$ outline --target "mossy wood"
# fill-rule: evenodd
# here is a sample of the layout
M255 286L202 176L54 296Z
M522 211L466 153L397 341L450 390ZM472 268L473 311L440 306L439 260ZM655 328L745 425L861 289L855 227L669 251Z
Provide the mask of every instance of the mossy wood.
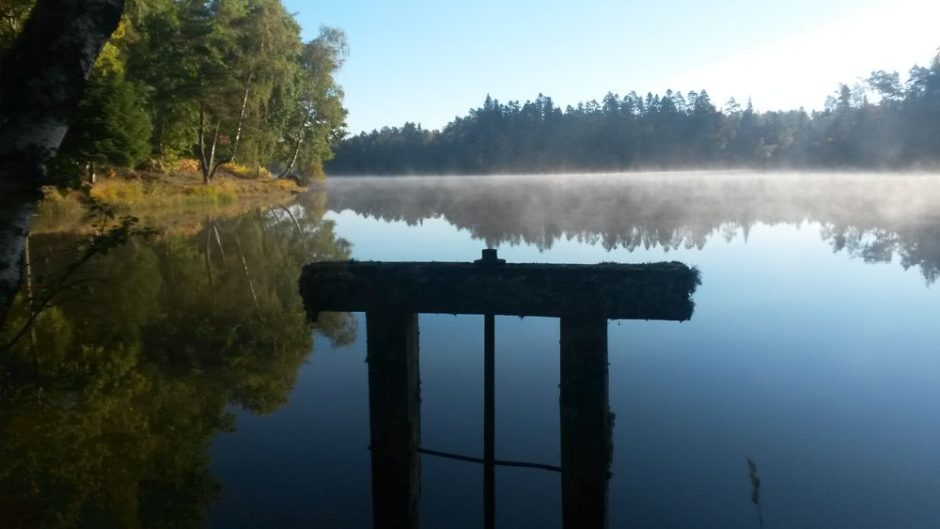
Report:
M304 268L300 281L300 290L308 314L314 319L320 311L479 314L558 317L569 315L595 315L610 319L689 320L693 311L691 296L699 282L698 271L680 263L569 265L539 264L468 263L362 262L314 262Z
M612 423L608 394L607 319L688 320L694 311L691 296L699 283L699 272L681 263L571 265L507 264L492 250L483 250L483 258L473 263L321 262L305 266L299 283L307 314L314 318L321 311L366 312L369 373L370 434L372 455L373 527L418 528L421 452L477 462L472 458L422 448L420 428L421 403L419 365L418 313L484 314L484 444L483 449L484 527L496 526L495 437L495 314L560 317L560 396L562 511L564 529L601 529L609 526L608 484L613 450Z

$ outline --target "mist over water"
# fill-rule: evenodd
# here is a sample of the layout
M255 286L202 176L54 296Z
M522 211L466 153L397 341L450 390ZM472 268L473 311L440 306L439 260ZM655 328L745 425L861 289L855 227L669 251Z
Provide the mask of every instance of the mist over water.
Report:
M455 177L337 178L328 183L328 209L337 212L349 210L363 216L415 225L427 219L442 219L490 247L525 244L546 251L562 240L575 240L612 250L702 248L716 234L725 239L744 237L757 225L819 225L821 237L836 251L842 251L869 262L887 262L896 256L903 267L917 267L928 281L934 281L940 269L940 176L926 174L781 173L733 172L694 172Z

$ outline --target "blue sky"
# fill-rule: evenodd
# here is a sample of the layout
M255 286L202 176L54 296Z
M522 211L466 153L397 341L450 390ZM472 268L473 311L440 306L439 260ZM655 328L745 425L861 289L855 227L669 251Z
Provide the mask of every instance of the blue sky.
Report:
M490 0L437 2L431 0L310 2L306 0L284 0L311 39L321 24L342 28L349 36L350 56L338 78L345 91L349 130L355 132L412 121L434 129L480 105L487 93L503 101L532 99L542 92L564 106L614 93L707 89L718 106L733 96L743 103L750 95L757 109L819 108L839 82L853 82L876 69L907 71L914 63L926 64L940 45L940 35L935 25L940 18L940 1L931 0L790 0L786 2L659 0L646 2L601 0L523 2Z

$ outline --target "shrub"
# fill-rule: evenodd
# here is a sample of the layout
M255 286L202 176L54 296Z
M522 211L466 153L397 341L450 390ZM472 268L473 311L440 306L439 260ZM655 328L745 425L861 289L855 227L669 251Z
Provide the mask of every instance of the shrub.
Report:
M139 181L133 180L133 181L117 179L100 181L90 189L89 193L91 197L102 202L117 205L127 205L139 203L144 199L145 192L144 185Z
M274 184L278 189L287 191L288 190L294 190L298 188L297 184L294 180L288 179L278 179L274 181Z
M196 173L200 172L200 164L198 160L188 158L184 158L177 161L174 165L173 170L180 173Z
M196 186L187 188L185 194L191 199L199 202L222 203L227 203L234 202L237 198L237 190L225 182L201 186Z
M259 166L251 167L234 163L228 163L220 166L220 171L235 177L246 179L272 178L270 171L267 168Z

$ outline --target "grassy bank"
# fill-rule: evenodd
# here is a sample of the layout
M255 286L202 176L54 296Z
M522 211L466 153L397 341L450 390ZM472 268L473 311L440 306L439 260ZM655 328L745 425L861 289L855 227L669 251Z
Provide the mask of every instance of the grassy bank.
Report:
M272 207L290 202L302 190L294 181L266 178L244 178L224 173L207 186L195 175L185 173L169 174L135 174L127 176L113 175L101 178L93 185L75 189L50 187L44 188L44 200L40 203L39 212L32 226L34 232L73 231L87 223L91 204L95 202L105 204L118 216L131 215L140 218L142 223L149 226L183 231L196 226L208 216L215 218L235 216L255 209Z

